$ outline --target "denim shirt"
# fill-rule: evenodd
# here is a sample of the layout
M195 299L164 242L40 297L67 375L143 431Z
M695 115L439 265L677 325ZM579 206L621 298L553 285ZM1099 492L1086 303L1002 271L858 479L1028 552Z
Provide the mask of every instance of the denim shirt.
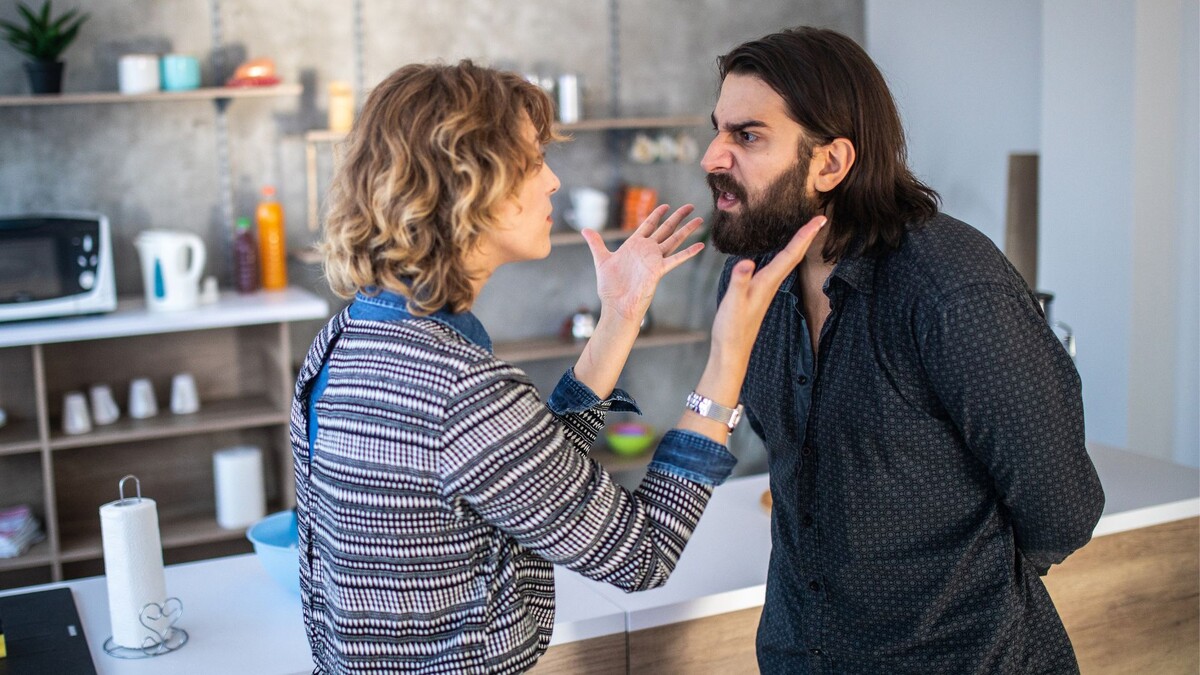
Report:
M676 429L665 434L655 452L650 466L709 486L721 484L729 474L737 459L722 445L698 433ZM573 369L567 369L546 402L547 407L557 416L581 412L606 403L611 411L641 413L634 399L622 389L616 387L607 399L602 399L574 376ZM386 290L379 290L374 294L358 292L349 308L350 318L358 320L385 321L399 321L414 318L407 308L407 301L402 295ZM471 311L455 313L443 308L425 317L452 329L471 343L493 352L493 342L482 324ZM313 385L310 395L308 437L311 457L319 429L315 405L328 386L330 364L326 361Z

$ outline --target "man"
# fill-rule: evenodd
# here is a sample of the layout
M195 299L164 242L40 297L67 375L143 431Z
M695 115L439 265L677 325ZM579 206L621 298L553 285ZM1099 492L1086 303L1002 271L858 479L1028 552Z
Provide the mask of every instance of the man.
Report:
M1073 648L1039 576L1088 541L1103 506L1103 492L1084 445L1080 380L1021 278L985 235L938 211L938 195L909 172L900 118L882 75L862 49L842 34L802 27L743 44L719 59L722 87L713 116L716 134L702 161L715 197L713 242L736 263L740 258L769 259L815 213L830 221L778 292L759 333L742 396L750 423L768 447L773 506L773 548L756 652L763 673L1077 673Z

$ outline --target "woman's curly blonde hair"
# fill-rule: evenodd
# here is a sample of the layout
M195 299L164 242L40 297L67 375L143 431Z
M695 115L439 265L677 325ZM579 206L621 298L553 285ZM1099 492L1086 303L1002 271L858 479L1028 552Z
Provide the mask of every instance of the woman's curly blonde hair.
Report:
M370 288L388 289L406 296L410 311L421 316L445 307L458 313L471 307L474 291L464 257L476 247L482 234L498 226L497 208L517 193L525 177L541 165L543 145L561 139L553 132L553 104L544 92L515 73L492 70L464 60L455 65L413 64L398 69L372 90L346 142L345 155L332 183L323 243L325 273L332 290L343 298ZM526 118L535 125L538 142L532 146L521 132Z

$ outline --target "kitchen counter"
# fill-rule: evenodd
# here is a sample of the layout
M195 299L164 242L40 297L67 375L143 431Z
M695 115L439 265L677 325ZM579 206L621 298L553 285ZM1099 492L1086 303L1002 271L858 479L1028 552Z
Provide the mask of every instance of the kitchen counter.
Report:
M707 511L669 582L659 589L631 595L556 567L558 609L552 647L534 672L578 672L580 661L556 660L555 655L580 645L603 644L617 663L627 663L631 672L655 672L661 663L671 663L680 672L687 672L687 658L698 659L704 667L736 671L753 661L753 631L764 598L768 555L770 551L769 516L759 503L768 482L766 474L732 480L717 489ZM141 661L121 661L108 656L99 648L109 634L106 587L101 576L35 588L70 587L74 592L98 671L103 674L178 673L252 673L256 675L312 672L297 596L273 583L252 554L167 567L167 591L183 600L185 610L180 625L191 634L189 643L176 653ZM1098 540L1124 532L1140 531L1200 515L1200 471L1100 446L1091 446L1091 452L1108 496L1104 515L1096 529ZM620 644L625 643L629 661L622 659ZM14 589L1 594L18 593L36 589ZM624 672L619 668L591 672Z

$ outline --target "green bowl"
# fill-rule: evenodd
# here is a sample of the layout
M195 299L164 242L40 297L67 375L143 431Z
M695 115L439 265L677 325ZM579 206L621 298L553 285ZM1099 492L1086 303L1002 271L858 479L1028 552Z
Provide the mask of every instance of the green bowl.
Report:
M613 453L623 456L636 456L644 453L654 445L655 437L653 428L648 425L635 422L628 422L615 424L607 428L605 432L607 445Z

